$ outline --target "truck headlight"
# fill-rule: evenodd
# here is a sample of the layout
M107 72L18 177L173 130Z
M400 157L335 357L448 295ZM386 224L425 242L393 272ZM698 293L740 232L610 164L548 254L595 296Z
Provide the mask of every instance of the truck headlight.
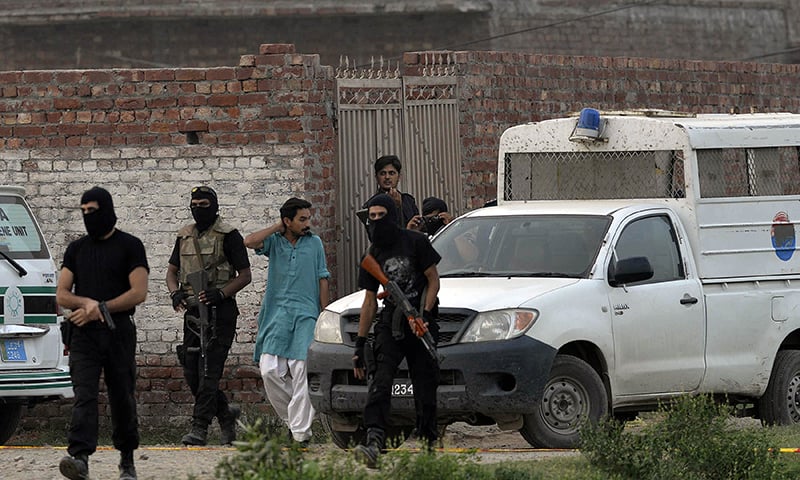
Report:
M329 343L342 344L343 342L341 331L341 316L338 314L328 310L325 310L320 313L315 326L314 340L321 343Z
M534 310L512 309L508 310L501 310L481 313L476 316L469 326L461 340L461 343L503 340L515 338L524 334L535 322L538 317L538 311Z

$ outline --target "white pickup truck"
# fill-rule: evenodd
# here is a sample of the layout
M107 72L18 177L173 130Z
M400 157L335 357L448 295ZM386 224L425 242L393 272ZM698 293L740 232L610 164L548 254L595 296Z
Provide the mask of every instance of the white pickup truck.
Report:
M800 255L796 251L796 221L800 220L800 114L689 115L658 111L603 113L586 109L581 115L508 128L499 141L498 206L475 210L451 222L431 241L440 254L441 380L438 391L439 421L442 426L458 421L518 430L533 447L575 447L580 423L610 414L624 420L687 392L711 392L770 425L800 423ZM340 447L359 440L361 415L368 387L353 377L351 358L363 292L357 292L334 302L320 315L308 359L308 378L313 402ZM393 400L394 435L408 434L414 423L414 405L408 389L408 375L401 364Z

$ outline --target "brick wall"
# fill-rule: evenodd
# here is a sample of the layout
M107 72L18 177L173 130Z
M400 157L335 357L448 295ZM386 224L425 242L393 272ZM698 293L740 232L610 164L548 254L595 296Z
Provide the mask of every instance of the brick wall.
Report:
M296 55L293 45L262 45L258 54L241 56L240 66L199 69L33 71L0 73L0 168L7 174L1 182L24 185L56 261L60 262L67 244L85 232L77 209L81 192L94 185L104 186L113 194L119 227L143 239L151 267L148 300L136 311L139 339L137 360L139 365L138 391L142 425L162 423L165 419L183 426L189 417L191 398L173 352L181 336L182 317L172 311L164 281L167 262L179 227L192 221L188 207L190 187L200 184L212 185L219 194L221 215L246 234L278 220L280 205L291 196L301 196L314 203L312 225L326 244L329 268L336 269L334 242L334 136L331 114L332 68L319 65L318 55ZM257 369L251 360L257 315L266 283L265 258L252 256L254 282L238 295L241 314L223 385L238 403L266 404ZM39 418L67 414L67 403L40 405Z
M55 255L60 259L67 242L83 232L75 206L82 190L99 183L114 192L120 226L144 239L152 266L150 296L137 315L140 330L139 363L139 400L143 425L162 423L165 416L182 427L189 416L189 398L172 353L179 337L180 320L169 307L162 278L177 227L189 221L188 188L201 182L218 188L223 214L248 233L275 219L279 205L291 194L306 196L315 204L314 227L326 243L332 274L338 266L332 249L335 238L335 139L331 115L334 95L331 68L320 66L315 55L297 55L288 45L263 45L258 55L244 55L238 67L191 69L0 72L0 168L7 172L7 182L25 184ZM498 136L510 125L560 116L588 106L602 109L659 108L691 112L764 111L800 112L800 65L627 58L550 56L512 52L456 52L465 196L471 208L495 197ZM242 311L237 338L224 382L237 402L267 405L251 357L256 314L264 288L265 262L253 256L254 283L239 296ZM424 65L422 53L405 53L402 65L407 75L420 74ZM39 418L66 414L68 405L41 405Z
M651 108L700 113L726 113L733 109L743 112L800 112L800 82L796 81L800 68L799 64L774 64L635 58L579 57L529 54L514 52L456 52L455 57L459 79L461 152L463 160L464 199L468 208L475 208L496 197L497 149L501 133L512 125L562 116L586 107L609 110ZM404 57L407 74L420 71L423 55L408 52Z

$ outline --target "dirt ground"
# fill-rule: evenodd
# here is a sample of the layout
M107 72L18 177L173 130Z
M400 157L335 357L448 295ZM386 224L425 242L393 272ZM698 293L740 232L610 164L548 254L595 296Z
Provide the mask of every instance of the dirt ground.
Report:
M214 467L225 457L235 455L235 449L216 446L189 448L174 446L144 446L136 451L136 465L139 480L187 479L204 480L214 479ZM471 427L465 424L455 424L448 427L443 441L444 451L458 453L465 449L480 449L478 456L481 462L499 462L538 459L556 455L579 455L573 451L549 451L533 450L517 432L501 432L495 427ZM56 480L63 479L58 470L58 462L66 453L65 447L0 447L0 476L5 480ZM94 480L118 479L118 452L108 447L101 447L90 459L90 475ZM311 443L310 454L319 456L339 449L332 444L317 444ZM414 443L407 443L400 448L414 448Z

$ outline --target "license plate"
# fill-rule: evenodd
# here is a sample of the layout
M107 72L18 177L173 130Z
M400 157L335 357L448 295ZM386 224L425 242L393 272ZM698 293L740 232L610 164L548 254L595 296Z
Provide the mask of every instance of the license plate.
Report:
M413 385L410 379L395 379L393 384L391 393L393 397L409 397L413 396Z
M2 356L2 360L6 362L23 362L27 361L27 357L23 340L4 340L3 343Z

